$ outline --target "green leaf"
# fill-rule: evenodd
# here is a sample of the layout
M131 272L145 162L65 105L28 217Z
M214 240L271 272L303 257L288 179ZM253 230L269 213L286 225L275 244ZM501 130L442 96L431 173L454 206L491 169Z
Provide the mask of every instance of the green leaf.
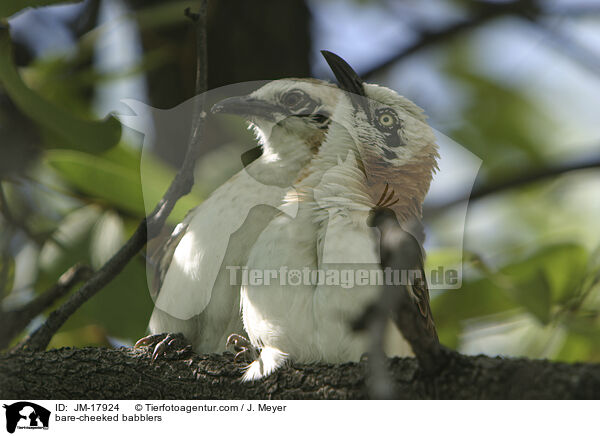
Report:
M506 286L504 291L512 297L517 302L544 324L550 323L551 317L551 291L547 276L542 269L532 269L533 275L530 279L524 280L519 278L516 286Z
M66 110L51 103L25 85L13 62L12 48L8 28L0 25L0 81L12 100L22 112L52 133L59 136L64 142L66 148L71 148L96 153L109 149L117 144L121 135L121 124L115 117L109 117L102 121L93 121L76 118Z
M561 302L577 292L578 284L583 278L588 256L586 250L578 244L564 243L544 247L525 258L505 266L497 273L490 273L480 279L463 282L462 289L443 292L432 291L432 308L441 339L447 346L457 346L464 321L520 308L529 312L546 325L551 319L552 305Z
M543 280L546 280L551 301L555 303L562 303L577 293L584 278L589 256L587 250L580 245L573 243L563 243L545 246L526 258L507 266L501 270L501 274L509 277L517 288L524 292L534 283L539 283L543 274Z
M48 150L45 159L46 163L59 172L63 179L84 193L112 207L141 218L146 215L144 197L148 203L148 210L152 209L165 193L175 173L157 161L150 159L144 159L152 170L153 177L147 179L143 189L143 197L139 169L139 155L123 146L114 149L102 156L97 156L72 150ZM180 222L189 210L201 203L201 198L196 194L191 194L184 197L178 202L169 218L170 223Z
M570 363L575 362L600 362L600 334L600 329L596 329L596 330L586 335L584 335L570 331L564 341L562 348L555 357L556 360L565 361Z
M583 280L588 257L587 251L582 246L572 243L565 243L546 246L525 257L503 267L499 272L488 277L489 281L544 324L550 323L553 304L560 304L578 293Z
M456 348L459 342L459 338L466 320L495 314L501 312L517 309L519 305L488 278L484 278L463 283L462 289L443 291L431 291L431 305L434 318L440 339L445 346Z
M84 193L120 210L142 217L145 215L145 210L142 195L139 175L134 170L117 164L98 156L72 150L48 150L45 159L46 163L59 172L63 179Z
M77 3L81 0L3 0L0 4L0 17L9 17L22 10L30 7L34 8L51 5L63 3Z

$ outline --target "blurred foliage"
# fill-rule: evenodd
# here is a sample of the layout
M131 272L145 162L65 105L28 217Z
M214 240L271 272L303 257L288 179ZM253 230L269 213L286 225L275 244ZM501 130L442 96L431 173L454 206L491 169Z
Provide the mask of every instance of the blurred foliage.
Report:
M0 18L9 17L25 9L25 8L47 6L60 3L65 3L65 0L4 0L0 5Z
M59 276L75 263L84 262L98 269L134 231L138 223L163 194L176 171L164 162L177 163L180 155L171 147L144 154L144 166L150 176L142 188L140 177L141 151L126 138L115 118L95 119L93 97L99 86L126 77L144 76L150 82L149 99L154 107L173 106L192 96L193 88L193 39L181 10L194 2L129 1L130 18L134 18L141 36L143 51L140 62L124 71L101 72L92 65L99 38L111 30L113 22L97 26L76 39L72 52L37 57L25 66L17 66L8 28L0 25L0 306L4 311L28 301L55 284ZM432 304L440 339L445 345L464 351L552 358L568 361L600 361L600 249L587 230L597 217L581 216L575 194L582 184L569 175L548 183L534 184L481 201L470 212L494 224L483 236L466 224L463 287L458 291L432 292ZM464 120L445 133L483 159L480 181L492 183L516 172L542 167L550 163L545 145L556 139L551 136L558 121L523 89L480 72L468 35L451 44L441 44L436 56L444 79L461 95L454 118ZM261 26L266 21L253 3L230 12L233 3L211 2L209 32L210 71L213 87L236 81L308 74L309 34L308 7L298 0L275 25ZM108 287L78 310L54 338L51 346L111 345L131 342L143 335L152 307L147 287L145 259L139 255ZM230 159L245 150L241 133L227 125L232 143L209 151L199 167L200 192L209 192L241 164ZM0 5L0 17L7 17L26 7L59 3L53 0L29 1L3 0ZM168 221L172 227L203 199L195 192L180 201ZM443 240L443 233L452 231L450 211L427 225L433 239ZM435 245L428 254L428 261L450 268L460 261ZM300 15L302 29L291 33L287 24ZM270 41L279 43L269 51L256 48ZM377 6L380 2L364 0L362 7ZM29 328L39 324L44 317L37 318ZM283 9L284 2L270 2ZM463 1L448 2L461 7Z
M62 139L61 145L89 152L101 152L113 147L119 139L121 132L120 122L111 117L103 122L81 120L57 105L54 105L26 86L16 68L13 62L13 55L8 27L0 28L0 79L6 92L23 113L27 115L39 125Z
M537 103L529 98L519 89L512 88L478 72L476 66L476 61L470 57L465 43L450 45L445 71L457 85L462 87L467 95L466 103L462 110L462 119L469 120L468 124L464 124L448 133L452 138L482 159L484 163L484 176L490 180L501 179L508 173L517 170L524 171L541 166L545 163L542 145L547 139L546 135L554 121Z
M95 203L103 203L117 209L123 213L138 217L145 216L145 205L142 195L142 186L139 173L140 153L125 145L121 145L99 156L72 150L53 150L46 153L44 159L46 164L60 173L62 179L87 196L93 197ZM157 160L150 157L145 160L147 171L153 175L147 179L143 188L147 203L151 205L157 204L167 189L174 173L163 165ZM196 195L189 195L179 201L169 218L170 223L177 223L183 219L188 210L194 207L201 201Z
M567 361L600 361L600 281L597 255L589 254L598 244L597 237L590 237L598 218L582 215L582 205L571 197L581 189L593 197L594 187L586 189L590 181L599 180L595 177L576 179L567 175L549 182L525 185L515 190L498 194L471 211L471 218L489 221L488 234L470 232L468 221L465 230L465 250L463 260L463 286L459 290L433 294L432 306L441 340L446 345L463 351L554 358ZM448 135L484 160L477 180L491 185L512 175L546 167L549 163L548 148L557 139L552 135L561 122L522 89L481 72L470 48L469 37L447 46L445 69L446 78L462 91L463 98L460 118L466 122L455 125ZM428 260L451 268L458 259L444 259L444 249L437 251L434 247ZM443 216L432 223L434 232L447 232L448 219Z
M4 311L23 303L54 285L61 274L76 263L85 263L100 268L133 232L146 213L162 197L175 173L174 169L148 154L145 159L148 171L153 174L144 187L144 198L140 177L141 149L120 140L122 126L113 116L101 121L93 120L93 94L96 84L124 77L98 74L90 62L98 34L84 34L73 54L39 58L20 70L14 64L14 54L8 26L0 27L0 139L0 193L1 219L0 248L0 294ZM152 303L147 288L145 259L141 256L129 264L121 274L103 290L102 296L83 306L67 323L53 340L52 346L65 345L107 344L114 338L127 342L144 335ZM152 15L148 11L140 17L147 26L185 21L179 5L159 8ZM170 225L179 222L201 199L194 193L180 200L169 220ZM9 2L0 6L0 15L11 14L23 7ZM145 57L137 72L154 66ZM15 272L15 265L20 265L20 272Z

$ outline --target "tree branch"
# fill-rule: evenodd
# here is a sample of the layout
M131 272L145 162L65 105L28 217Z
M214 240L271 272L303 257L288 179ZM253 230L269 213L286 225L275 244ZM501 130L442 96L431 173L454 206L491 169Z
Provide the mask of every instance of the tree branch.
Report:
M544 168L530 170L498 182L487 184L476 185L468 198L460 197L453 198L445 202L426 209L424 215L429 216L434 216L443 211L456 205L467 201L476 200L481 198L524 186L529 184L546 180L569 172L600 168L600 157L586 162L573 162L562 165L552 166Z
M434 31L423 31L416 41L377 65L360 74L365 80L372 78L375 74L379 73L403 59L418 51L436 44L446 41L467 31L485 24L498 18L510 15L527 16L537 13L538 9L534 1L530 0L517 0L508 2L474 2L473 6L475 10L472 16L465 20L450 25L440 30Z
M277 372L264 380L252 383L241 383L242 370L240 364L233 363L233 354L189 355L184 358L168 357L150 365L151 349L122 349L116 350L97 348L74 349L65 348L41 352L20 352L10 355L0 355L0 398L55 399L333 399L367 399L368 395L364 363L349 363L337 365L295 365ZM396 358L385 361L394 390L403 399L600 399L600 364L569 364L538 360L494 358L485 356L466 356L447 352L447 365L435 375L429 375L420 370L416 360L411 358Z
M92 271L90 267L85 265L76 265L65 272L59 279L56 285L46 291L33 300L21 307L11 311L1 312L0 325L0 350L6 348L15 337L37 316L59 299L65 295L78 283L91 277Z
M596 53L580 44L574 39L570 37L567 33L555 26L552 26L537 17L528 21L534 26L534 28L549 39L555 47L555 51L583 67L600 78L600 60Z
M479 1L472 4L475 9L473 15L466 20L451 24L441 30L433 31L423 30L416 41L392 55L387 59L362 73L361 77L368 79L390 67L399 61L423 49L448 40L463 33L486 24L496 19L508 16L514 16L527 19L529 21L536 20L543 16L557 16L580 17L600 14L600 8L596 5L585 5L554 8L550 7L546 9L543 5L531 0L515 0L508 2L487 2ZM589 65L586 60L585 65Z
M158 235L166 220L179 199L190 192L194 181L194 167L200 154L201 144L201 135L206 114L202 110L203 99L202 94L207 91L206 62L206 26L207 0L199 0L199 12L194 22L197 38L197 66L196 93L199 95L194 116L193 128L183 164L164 196L149 217L141 222L133 235L109 261L105 264L63 305L55 311L51 313L45 323L36 330L24 343L22 348L34 351L42 350L46 348L52 337L70 316L82 305L108 284L124 269L127 264L146 244L148 240Z

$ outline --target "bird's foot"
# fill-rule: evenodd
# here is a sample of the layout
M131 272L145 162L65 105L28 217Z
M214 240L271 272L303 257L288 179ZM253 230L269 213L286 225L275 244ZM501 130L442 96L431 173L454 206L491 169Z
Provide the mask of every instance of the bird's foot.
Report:
M236 334L232 334L228 337L226 345L228 346L232 346L236 353L233 361L243 360L244 361L251 362L257 359L258 355L258 349L246 338L240 335Z
M149 335L138 340L134 346L135 349L143 346L154 347L152 355L151 362L153 363L160 357L166 355L169 353L175 353L175 358L179 358L190 353L192 350L192 346L181 333L174 334L168 333Z

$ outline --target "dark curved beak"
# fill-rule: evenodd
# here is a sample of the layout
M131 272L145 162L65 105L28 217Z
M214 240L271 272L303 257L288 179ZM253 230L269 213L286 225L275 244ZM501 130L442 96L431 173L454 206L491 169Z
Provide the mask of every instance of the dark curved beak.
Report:
M213 114L227 114L238 115L246 118L259 117L271 121L275 121L275 113L282 111L277 105L249 96L237 96L233 97L227 98L218 102L210 109Z
M363 85L363 81L359 76L347 62L339 56L327 50L322 50L321 52L335 76L338 82L340 88L348 92L361 96L366 97Z

